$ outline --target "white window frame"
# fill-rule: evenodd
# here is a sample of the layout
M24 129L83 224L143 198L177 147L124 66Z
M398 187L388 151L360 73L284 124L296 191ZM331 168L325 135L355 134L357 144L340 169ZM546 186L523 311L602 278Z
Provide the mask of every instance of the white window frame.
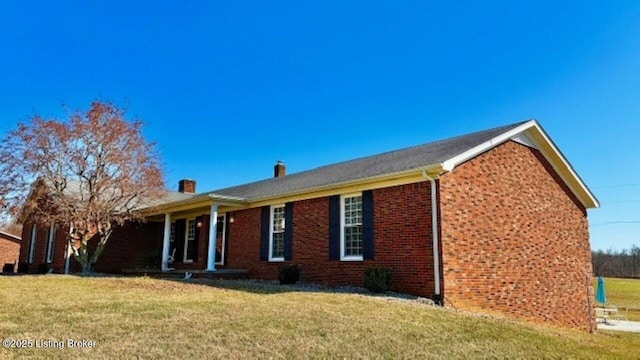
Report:
M192 218L188 218L186 219L185 230L184 247L183 252L183 263L187 264L189 263L193 263L195 259L187 259L188 249L190 237L189 239L189 224L192 220L194 227L194 238L191 240L195 240L196 230L197 224L196 219L197 218L193 217Z
M356 256L352 255L346 256L345 253L345 205L345 198L358 197L362 198L362 192L358 193L353 193L341 195L340 200L340 257L341 261L363 261L363 255L358 255ZM360 224L361 228L363 226L362 221ZM363 244L363 254L364 252L364 242Z
M279 204L270 206L269 234L269 251L268 262L285 262L284 255L284 251L282 257L274 257L273 254L274 225L274 214L276 208L283 208L283 212L286 218L286 209L284 204ZM283 237L286 230L286 221L283 217L283 224L282 229ZM284 243L284 238L283 241Z
M53 262L54 252L54 248L53 250L56 233L57 228L55 224L56 223L51 223L50 226L48 234L47 245L46 249L47 251L45 255L45 261L49 264Z
M35 224L32 224L30 238L29 246L29 250L27 262L30 264L34 263L33 262L34 255L35 251L35 245L37 237L37 228Z

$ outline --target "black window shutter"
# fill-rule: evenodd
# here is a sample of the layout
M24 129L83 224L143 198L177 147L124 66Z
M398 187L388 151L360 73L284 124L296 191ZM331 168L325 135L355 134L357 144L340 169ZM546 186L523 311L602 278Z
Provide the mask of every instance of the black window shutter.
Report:
M229 238L231 222L230 223L231 213L227 213L225 217L225 230L224 237L225 241L224 248L223 250L225 255L223 265L226 265L227 261L228 252L229 244Z
M374 259L374 222L373 215L374 211L373 192L372 190L362 192L362 212L363 258L365 260L370 260Z
M284 260L288 261L292 260L292 247L293 225L293 209L294 203L290 202L285 204L285 220L284 243Z
M200 241L200 237L202 228L200 228L196 225L199 223L203 224L203 217L201 216L195 218L195 231L193 243L189 245L193 247L191 250L192 258L195 263L199 260L198 258Z
M340 195L334 195L329 198L329 260L339 260L340 258L340 199Z
M260 260L264 261L268 260L269 248L270 218L270 206L263 206L261 216L261 228L260 251Z

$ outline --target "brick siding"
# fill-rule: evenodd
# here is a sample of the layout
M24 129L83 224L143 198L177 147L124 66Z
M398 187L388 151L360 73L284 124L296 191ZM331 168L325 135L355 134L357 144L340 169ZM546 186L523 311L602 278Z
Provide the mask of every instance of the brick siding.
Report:
M393 282L395 290L433 297L433 258L431 234L431 211L429 182L419 183L374 190L374 238L375 252L374 259L360 262L329 260L329 199L325 197L295 202L293 221L292 258L290 262L301 266L301 280L334 286L341 285L363 286L364 269L371 266L383 266L392 269ZM243 268L249 270L249 277L265 279L277 279L277 269L284 263L263 261L259 261L260 237L260 207L235 212L235 221L230 227L228 263L229 268Z
M10 238L3 236L5 235L0 234L0 266L4 266L4 264L15 264L18 259L20 251L20 241ZM14 271L16 270L17 266L14 266Z
M514 142L508 142L465 163L440 179L442 245L444 277L444 294L446 302L460 308L493 311L535 322L549 322L564 326L593 331L595 326L592 302L593 291L590 285L591 263L586 210L569 190L539 151Z

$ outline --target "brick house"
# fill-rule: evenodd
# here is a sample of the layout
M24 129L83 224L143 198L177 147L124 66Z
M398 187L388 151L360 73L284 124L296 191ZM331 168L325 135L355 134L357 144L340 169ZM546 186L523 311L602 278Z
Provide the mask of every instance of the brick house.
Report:
M4 266L9 266L6 264L13 264L12 271L16 271L15 266L17 263L19 257L20 249L21 238L15 235L2 231L0 231L0 265L2 265L4 270Z
M140 224L129 224L116 230L96 267L98 271L117 273L132 268L221 272L237 269L247 270L249 278L276 279L278 267L286 263L300 264L303 281L333 285L362 285L364 269L373 265L391 268L395 290L432 298L438 302L460 308L493 312L537 322L545 322L587 330L595 329L590 279L592 274L586 209L599 207L597 200L537 122L532 120L498 128L286 175L284 163L276 163L273 178L209 192L197 193L195 181L181 179L178 192L170 192L160 204L144 209L147 222ZM21 262L30 263L30 272L43 260L57 273L69 271L65 234L54 227L24 224Z

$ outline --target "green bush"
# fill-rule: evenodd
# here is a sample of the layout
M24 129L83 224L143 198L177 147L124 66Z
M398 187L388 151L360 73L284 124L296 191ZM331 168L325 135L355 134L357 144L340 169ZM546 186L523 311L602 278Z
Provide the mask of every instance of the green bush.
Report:
M364 285L369 291L376 293L380 293L385 292L391 290L391 270L387 268L381 267L370 267L365 270Z
M278 269L278 278L281 284L295 284L299 279L301 270L297 264L286 264Z

